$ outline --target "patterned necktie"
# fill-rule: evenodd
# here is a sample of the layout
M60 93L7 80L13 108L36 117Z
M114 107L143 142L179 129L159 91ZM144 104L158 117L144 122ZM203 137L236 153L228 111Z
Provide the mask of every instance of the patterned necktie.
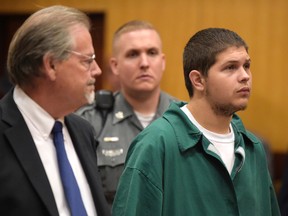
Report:
M59 169L63 186L65 194L66 199L72 216L87 216L87 214L83 203L78 185L72 169L68 159L67 156L64 145L64 142L62 130L62 124L60 121L56 121L52 130L54 144L56 149Z

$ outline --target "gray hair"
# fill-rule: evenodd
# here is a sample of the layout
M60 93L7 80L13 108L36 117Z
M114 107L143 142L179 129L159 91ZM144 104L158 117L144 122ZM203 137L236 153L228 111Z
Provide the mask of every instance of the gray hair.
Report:
M43 64L43 56L49 52L55 60L63 60L67 58L69 54L65 51L72 48L73 44L72 37L69 30L74 26L79 24L85 26L89 31L91 27L90 20L86 14L74 8L57 5L42 9L36 12L29 17L17 31L14 35L10 44L8 53L7 64L8 74L10 79L13 84L23 85L31 82L31 78L41 76L41 68Z

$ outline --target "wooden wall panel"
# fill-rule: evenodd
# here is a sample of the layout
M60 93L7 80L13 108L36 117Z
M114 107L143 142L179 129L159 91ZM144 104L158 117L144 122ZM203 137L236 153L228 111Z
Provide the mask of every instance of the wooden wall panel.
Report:
M106 15L105 36L105 59L109 58L111 51L111 43L113 32L123 23L132 19L144 19L153 23L158 29L162 36L164 48L166 54L167 66L162 83L162 88L172 94L184 100L188 100L182 73L182 51L190 36L200 29L208 27L223 27L233 29L244 38L249 45L252 62L253 82L253 92L249 106L245 112L239 113L247 127L260 134L270 142L272 150L283 152L288 150L287 128L288 116L288 84L288 72L286 67L288 46L287 41L288 30L287 26L288 18L288 1L284 0L200 0L121 0L40 0L1 0L0 13L19 13L35 11L40 6L46 6L54 4L62 4L75 7L87 12L103 11ZM103 86L110 86L107 82Z

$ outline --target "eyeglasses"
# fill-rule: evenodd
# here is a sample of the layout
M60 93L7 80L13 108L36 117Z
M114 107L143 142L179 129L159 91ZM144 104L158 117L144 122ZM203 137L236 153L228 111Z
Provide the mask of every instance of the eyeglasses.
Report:
M86 58L86 59L82 61L82 62L85 67L87 71L89 71L93 62L96 58L96 55L94 54L92 54L92 56L87 55L71 50L65 50L68 52L72 54L74 54L78 56Z

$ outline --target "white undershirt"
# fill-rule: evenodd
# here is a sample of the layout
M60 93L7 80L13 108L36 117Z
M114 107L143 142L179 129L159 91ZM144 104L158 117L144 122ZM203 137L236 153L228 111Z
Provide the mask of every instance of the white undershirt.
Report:
M144 128L146 128L152 121L155 114L156 113L147 114L145 115L138 112L134 111L136 115L143 127Z
M51 133L55 120L43 109L36 103L17 86L16 85L14 92L13 97L27 125L35 143L37 149L52 189L58 210L60 216L70 216L70 212L65 197L58 167L56 152L53 142L53 138ZM89 216L97 215L90 188L78 157L76 153L66 126L63 124L63 132L65 147L68 159L70 163L79 186L79 187L86 211Z
M204 135L215 147L217 149L216 153L219 155L226 167L229 173L231 174L235 159L234 148L234 133L231 124L230 125L230 132L226 134L221 134L215 133L206 129L199 124L194 117L190 111L188 109L186 104L185 106L181 107L181 109L187 116L191 121Z

